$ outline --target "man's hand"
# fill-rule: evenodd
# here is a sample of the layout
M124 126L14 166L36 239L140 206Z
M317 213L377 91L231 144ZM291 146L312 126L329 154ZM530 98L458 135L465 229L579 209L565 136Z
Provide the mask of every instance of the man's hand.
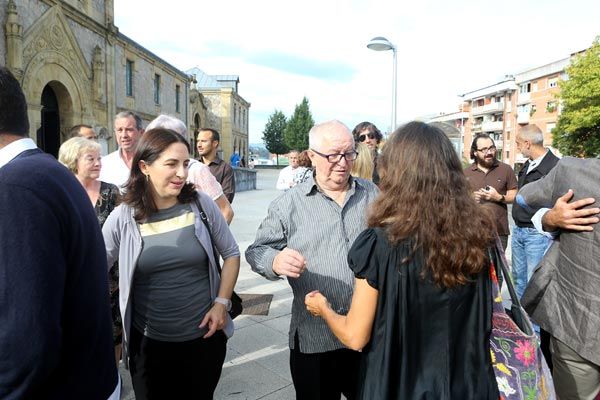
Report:
M597 215L600 213L600 208L591 208L583 209L583 207L596 203L594 198L587 198L569 203L573 196L573 190L570 189L566 194L558 198L553 208L546 213L542 220L543 226L545 231L554 231L560 228L561 229L576 231L593 231L592 225L598 223L600 220Z
M287 248L285 248L274 258L273 262L272 269L276 274L294 278L299 278L302 273L306 271L306 261L303 255L298 252L298 251Z
M490 202L499 202L502 196L497 192L495 188L489 186L489 191L484 188L483 188L478 191L480 200L478 201L484 200Z

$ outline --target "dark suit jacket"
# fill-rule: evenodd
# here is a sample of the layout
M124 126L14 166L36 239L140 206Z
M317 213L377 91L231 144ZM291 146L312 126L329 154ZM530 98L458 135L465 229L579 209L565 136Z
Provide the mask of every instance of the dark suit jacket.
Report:
M529 160L525 163L519 172L517 179L519 189L528 184L536 181L544 177L552 170L559 160L549 149L540 163L540 164L529 173L527 171L531 161ZM524 209L515 201L512 207L512 217L518 227L527 227L534 228L531 219L537 209L531 210Z
M118 378L115 362L112 337L105 249L98 222L90 201L82 186L71 173L51 156L35 148L22 153L0 169L0 399L107 399L116 387Z
M562 231L558 240L554 242L538 266L531 279L522 300L524 306L536 323L573 349L582 357L600 366L600 226L596 226L592 232L582 232ZM556 200L570 189L574 190L574 200L590 197L598 199L594 207L598 207L600 196L600 159L579 159L567 157L561 159L552 171L544 178L523 187L518 194L531 207L552 207Z

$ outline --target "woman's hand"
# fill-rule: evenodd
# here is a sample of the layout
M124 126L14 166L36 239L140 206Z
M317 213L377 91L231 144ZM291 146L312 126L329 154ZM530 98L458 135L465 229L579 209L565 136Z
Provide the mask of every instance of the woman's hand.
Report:
M206 314L198 328L203 328L208 325L208 332L202 338L208 338L212 336L217 330L222 330L225 326L227 322L227 313L225 305L218 303L214 303L210 310Z
M309 293L305 296L305 304L309 312L314 316L323 316L323 312L330 307L330 305L326 297L321 294L318 290L316 290Z

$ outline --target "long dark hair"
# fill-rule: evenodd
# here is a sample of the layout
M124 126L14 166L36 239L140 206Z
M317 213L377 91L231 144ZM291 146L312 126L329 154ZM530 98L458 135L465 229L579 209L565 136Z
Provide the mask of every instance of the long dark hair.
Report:
M424 276L427 271L435 283L448 288L468 283L474 274L480 272L486 258L486 249L494 241L494 225L490 216L474 200L457 154L450 141L440 129L421 122L411 122L398 129L387 141L382 154L378 160L381 194L374 203L368 221L370 227L384 227L390 242L395 244L405 239L410 239L413 246L411 255L404 262L417 253L423 254L425 262Z
M180 135L172 130L159 128L146 131L138 143L136 151L132 161L130 176L125 185L125 194L122 201L135 209L135 220L142 220L158 211L152 193L151 184L141 170L139 164L142 160L149 165L156 161L160 156L171 144L178 143L183 143L190 153L190 147L186 140ZM177 198L180 203L189 203L195 198L196 194L193 184L186 182Z

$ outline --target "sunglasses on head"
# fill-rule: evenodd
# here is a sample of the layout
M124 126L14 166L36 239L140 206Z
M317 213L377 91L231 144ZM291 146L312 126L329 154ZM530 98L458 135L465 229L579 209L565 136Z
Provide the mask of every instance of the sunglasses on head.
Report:
M362 134L358 137L358 141L360 142L364 142L366 139L368 135L369 139L376 139L376 135L373 133L369 133L367 134Z

